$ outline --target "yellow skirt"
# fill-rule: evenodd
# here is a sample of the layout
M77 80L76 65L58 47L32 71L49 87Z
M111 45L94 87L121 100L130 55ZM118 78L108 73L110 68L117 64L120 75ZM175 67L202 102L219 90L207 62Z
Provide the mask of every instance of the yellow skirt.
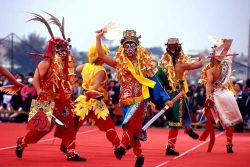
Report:
M94 112L94 113L97 117L97 119L101 118L105 120L109 113L109 111L106 105L102 100L100 101L92 98L87 101L86 100L86 96L82 95L80 95L75 101L75 111L76 115L81 117L81 119L84 119L89 113L90 112Z

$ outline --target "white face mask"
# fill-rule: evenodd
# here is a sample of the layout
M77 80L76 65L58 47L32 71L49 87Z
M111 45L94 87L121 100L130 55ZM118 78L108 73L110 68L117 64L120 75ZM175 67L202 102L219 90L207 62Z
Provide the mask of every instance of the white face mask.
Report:
M29 84L32 84L33 82L33 78L29 78L28 81Z

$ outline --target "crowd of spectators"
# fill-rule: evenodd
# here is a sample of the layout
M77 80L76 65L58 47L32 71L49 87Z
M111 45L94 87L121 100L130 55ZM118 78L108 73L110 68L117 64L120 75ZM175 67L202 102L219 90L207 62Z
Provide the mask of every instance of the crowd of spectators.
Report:
M11 122L26 123L28 119L28 112L29 114L32 99L35 99L37 96L36 92L32 84L33 78L33 73L30 73L26 76L19 74L15 74L17 81L22 82L25 86L15 95L10 95L0 91L0 122ZM205 87L199 85L191 84L189 87L189 92L187 93L190 110L191 119L195 128L198 128L206 122L203 112L204 104L206 96ZM235 97L237 102L244 121L242 124L235 126L235 132L242 132L249 127L250 123L250 78L246 82L240 81L234 81ZM109 109L111 117L116 125L121 125L123 120L121 108L119 105L119 97L120 87L119 83L111 73L111 69L107 69L109 101L107 101L107 105ZM72 91L72 100L76 99L82 92L81 84L83 79L79 78L78 81ZM149 104L149 108L145 121L147 121L154 116L157 112L154 107L150 102ZM157 127L166 127L167 125L165 116L161 116L153 125ZM11 84L4 76L0 76L0 86L11 85Z
M37 95L32 83L33 79L33 73L30 73L26 76L18 73L14 75L17 81L23 83L25 86L19 91L14 95L7 94L3 92L0 92L0 121L3 122L27 122L28 118L28 114L30 110L30 107L32 99L36 98ZM0 76L0 86L12 85L11 84L4 76Z

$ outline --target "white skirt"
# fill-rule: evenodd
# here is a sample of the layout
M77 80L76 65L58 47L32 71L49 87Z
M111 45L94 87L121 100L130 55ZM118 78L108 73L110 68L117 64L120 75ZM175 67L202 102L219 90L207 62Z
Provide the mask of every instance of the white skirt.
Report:
M243 122L242 118L238 105L232 92L227 89L223 89L225 90L218 90L214 91L214 95L215 109L217 115L220 122L224 128L228 127L229 126L233 126L239 123Z

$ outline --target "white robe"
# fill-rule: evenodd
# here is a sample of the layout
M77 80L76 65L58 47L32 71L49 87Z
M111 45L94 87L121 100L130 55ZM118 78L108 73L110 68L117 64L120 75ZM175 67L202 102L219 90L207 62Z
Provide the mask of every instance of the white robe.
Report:
M216 115L218 116L218 119L215 118L216 124L219 120L221 124L224 128L225 128L229 126L233 126L243 121L238 105L232 92L227 89L221 90L217 89L219 90L215 90L213 94L214 94L214 98Z

